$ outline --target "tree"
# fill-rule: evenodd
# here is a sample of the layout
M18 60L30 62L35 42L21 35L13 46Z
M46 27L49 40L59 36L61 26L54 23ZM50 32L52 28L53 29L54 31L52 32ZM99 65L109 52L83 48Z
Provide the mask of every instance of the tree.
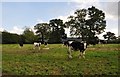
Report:
M87 10L85 9L81 9L83 10L76 10L74 14L76 15L74 16L70 16L68 17L69 21L65 23L67 27L70 27L70 33L72 37L74 35L80 37L84 35L85 32L83 32L87 30L83 29L85 30L82 29L85 28L85 19Z
M106 26L105 15L102 10L100 10L96 8L93 6L91 8L85 9L76 10L74 14L76 15L68 17L69 21L66 22L66 24L69 28L70 26L70 34L73 35L77 36L82 38L83 42L84 40L88 42L89 42L94 38L96 38L96 35L99 34L103 33Z
M64 28L65 28L65 25L63 24L63 20L59 19L54 19L50 20L49 24L51 28L51 31L49 41L52 43L60 43L63 36L64 38L66 36Z
M44 43L44 39L46 38L47 40L49 38L50 28L49 24L45 23L39 23L35 25L34 28L36 30L36 34L40 37L38 38L42 38L42 43Z
M1 36L2 40L2 43L5 44L13 44L18 43L19 37L19 35L17 34L10 33L6 31L3 31L2 34L2 38Z
M117 43L119 43L120 45L120 34L117 38Z
M86 24L92 33L99 34L103 33L106 26L105 13L103 13L103 11L98 9L93 6L90 8L88 8L88 18L90 18L86 20Z
M37 37L35 36L33 31L29 28L26 28L23 33L23 35L22 33L23 37L22 40L24 37L25 43L34 43L32 42L36 41Z
M104 39L108 39L106 40L109 41L116 39L116 37L114 33L110 32L105 32L107 33L103 35Z

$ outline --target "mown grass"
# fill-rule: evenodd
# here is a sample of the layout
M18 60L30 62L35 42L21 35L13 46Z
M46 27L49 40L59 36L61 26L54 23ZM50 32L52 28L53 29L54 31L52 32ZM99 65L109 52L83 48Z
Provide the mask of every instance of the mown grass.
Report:
M21 48L16 44L3 44L2 47L2 71L3 75L97 75L117 75L119 74L118 67L118 53L120 50L120 45L118 44L107 44L103 45L103 44L93 46L89 46L86 51L85 57L87 58L83 59L78 59L79 52L74 52L73 55L73 59L69 60L67 56L67 48L62 46L61 44L50 44L46 47L50 48L46 50L43 44L41 50L35 49L33 49L33 45L31 44L25 44L23 48Z

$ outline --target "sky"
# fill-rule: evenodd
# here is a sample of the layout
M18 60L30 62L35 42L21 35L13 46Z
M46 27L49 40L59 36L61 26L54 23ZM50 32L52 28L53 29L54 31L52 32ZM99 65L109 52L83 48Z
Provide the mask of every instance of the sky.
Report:
M120 33L118 33L118 2L119 0L101 0L88 0L90 1L84 0L85 1L79 0L2 0L2 2L0 4L0 31L6 30L7 31L13 33L21 34L24 31L25 27L26 26L31 28L32 30L37 23L47 22L48 24L49 20L59 18L63 20L64 22L66 21L68 16L73 15L74 13L77 9L81 9L86 8L86 9L92 6L94 6L99 9L103 11L105 14L106 18L106 29L104 33L98 36L102 39L103 38L102 35L106 32L110 31L116 34L116 36L120 35ZM69 31L70 30L66 29L66 32L69 37Z

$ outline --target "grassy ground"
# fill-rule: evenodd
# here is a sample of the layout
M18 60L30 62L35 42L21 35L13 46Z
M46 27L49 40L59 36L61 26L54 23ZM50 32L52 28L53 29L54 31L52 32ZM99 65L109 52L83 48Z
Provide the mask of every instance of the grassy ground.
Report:
M42 44L42 46L41 50L35 49L33 49L33 45L31 44L25 44L23 48L21 48L16 44L3 44L2 47L2 71L3 75L71 75L97 75L95 74L101 75L105 74L106 75L115 75L119 74L118 69L118 53L120 50L120 45L118 44L110 44L90 46L87 48L85 56L87 58L83 59L78 59L78 56L79 52L74 52L73 55L73 59L69 60L68 61L67 52L67 48L62 46L61 44L50 44L48 45L49 49L46 49Z

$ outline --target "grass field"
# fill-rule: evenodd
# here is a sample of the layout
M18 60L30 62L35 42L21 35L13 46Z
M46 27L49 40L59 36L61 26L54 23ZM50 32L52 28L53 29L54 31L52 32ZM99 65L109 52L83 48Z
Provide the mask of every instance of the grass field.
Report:
M5 75L97 75L95 74L102 75L117 75L119 74L118 69L118 53L120 50L120 45L118 44L107 44L103 45L103 44L93 46L89 46L86 51L85 57L87 58L83 59L84 58L79 59L78 56L79 52L74 52L73 55L73 59L69 60L68 61L67 49L66 47L62 47L62 44L50 44L48 45L49 49L45 49L44 45L42 45L42 47L40 51L37 49L34 50L32 44L25 44L23 48L21 48L17 45L19 44L3 44L2 47L2 74Z

